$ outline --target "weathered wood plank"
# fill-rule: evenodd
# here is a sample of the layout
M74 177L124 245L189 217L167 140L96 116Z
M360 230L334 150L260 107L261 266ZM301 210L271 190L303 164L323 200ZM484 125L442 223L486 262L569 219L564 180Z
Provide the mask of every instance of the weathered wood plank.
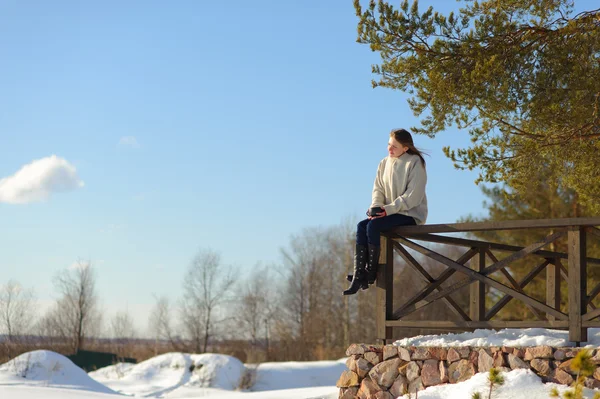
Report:
M393 299L394 297L394 278L393 280L394 273L394 256L393 245L396 243L391 240L387 239L381 242L386 253L381 257L380 261L386 265L386 270L385 268L387 286L386 284L386 321L392 318L394 307ZM390 343L393 336L393 332L392 327L386 326L384 344Z
M525 287L520 285L505 268L500 270L504 276L508 279L512 287L520 291L520 292L524 292L523 289ZM539 321L544 319L540 313L535 308L528 304L524 304L533 314ZM490 258L493 262L498 263L499 261L490 250L486 250L486 253ZM485 320L492 319L486 316Z
M545 261L529 272L518 284L521 292L539 273L545 269L550 262L546 259ZM486 320L489 320L493 317L505 306L514 298L509 295L504 295L501 299L496 302L488 312L486 315Z
M470 318L474 321L485 321L485 284L479 280L470 286ZM485 269L485 252L483 249L479 249L479 256L471 261L472 269L480 273Z
M557 232L549 235L540 241L532 244L524 248L520 251L514 253L508 256L488 267L484 271L485 274L488 275L500 269L505 267L509 264L517 260L521 259L530 254L538 249L551 243L565 234L564 232Z
M584 315L582 316L582 320L585 321L589 321L600 316L600 309L595 309L595 310L588 312Z
M408 300L404 305L394 312L393 318L397 318L397 314L401 314L406 315L411 313L413 311L418 309L413 306L432 292L437 289L451 276L457 271L449 267L441 273L438 278ZM456 262L460 264L464 263L473 257L477 253L476 249L471 248L459 258ZM441 292L446 290L437 290ZM440 297L446 296L444 295Z
M560 273L562 277L565 281L568 281L568 275L567 271L565 267L560 260L561 259L555 259L555 263L558 267L560 271Z
M556 258L554 263L549 263L546 268L546 304L556 309L560 309L560 301L561 297L560 286L560 271L555 263L559 260ZM555 320L554 315L546 314L547 320Z
M582 327L583 315L585 314L587 301L586 297L587 291L587 270L585 261L586 251L586 234L585 229L579 227L569 229L568 234L568 270L569 334L569 340L575 342L582 342L587 341L587 328Z
M600 237L600 229L596 228L598 227L588 227L587 226L586 231L597 237ZM589 264L589 261L588 262Z
M599 282L589 294L588 297L588 303L591 303L596 297L600 292L600 284Z
M591 320L593 321L584 321L582 324L582 326L587 328L590 327L595 328L600 327L600 321L596 320Z
M493 329L510 328L562 328L564 329L568 327L568 321L551 321L545 320L539 321L443 321L423 320L417 321L395 320L387 321L387 325L395 327L416 328L445 329L445 330L458 329L462 330L466 329L481 328Z
M567 315L548 306L522 293L486 276L485 274L481 274L453 261L450 259L427 248L403 238L398 238L399 241L406 246L419 252L468 276L468 278L458 282L435 294L431 294L426 298L410 307L408 312L395 311L394 318L397 319L420 308L429 304L442 297L446 296L455 291L469 284L474 280L481 281L501 291L525 302L544 312L550 313L561 320L568 319ZM484 272L492 272L496 270L496 264L486 268ZM545 245L548 243L537 243L526 248L522 251L530 250L537 245Z
M399 244L394 242L394 248L410 267L417 272L420 278L424 281L430 284L435 283L435 279L426 271L411 254ZM469 321L471 320L464 310L450 297L445 297L441 300L447 304L451 311L452 311L462 319ZM440 291L442 287L438 286L434 290Z
M385 345L387 337L386 327L387 311L387 306L388 292L393 292L393 280L388 281L387 255L387 251L386 249L390 240L384 237L381 237L381 248L385 248L380 253L380 264L378 269L377 278L375 286L376 292L376 312L375 316L376 322L376 339Z
M408 236L416 240L450 245L468 247L481 248L506 252L516 252L522 250L524 247L505 244L454 237L443 236L434 234L412 234ZM534 255L544 258L555 258L566 259L569 257L566 253L544 250L539 250L532 253ZM588 264L600 265L600 259L588 257L587 260ZM402 237L401 235L395 234L387 234L392 238Z
M482 231L505 230L541 228L564 228L572 226L600 226L600 217L592 217L588 218L572 218L550 219L517 220L499 221L474 222L466 223L442 224L436 224L412 226L402 226L389 231L392 233L399 234L403 236L415 234L432 233L466 232L471 231Z

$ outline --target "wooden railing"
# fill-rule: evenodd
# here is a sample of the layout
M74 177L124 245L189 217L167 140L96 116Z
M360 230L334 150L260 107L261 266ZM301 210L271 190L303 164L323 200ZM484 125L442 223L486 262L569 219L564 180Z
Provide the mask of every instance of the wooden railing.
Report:
M527 328L532 327L569 329L569 340L578 343L587 341L587 327L600 327L600 307L596 308L592 302L600 292L600 282L588 293L587 280L588 266L600 266L600 259L587 257L586 241L588 234L600 238L600 217L587 218L550 219L444 224L400 227L382 234L382 248L376 288L377 292L376 312L377 338L385 343L393 340L392 327L420 328L450 330L471 330L475 328ZM522 229L543 229L551 232L540 241L523 247L443 235L439 233L465 233L478 231L515 230ZM395 252L416 272L426 285L397 309L393 303L393 273ZM456 316L455 320L403 320L407 315L438 301L443 301ZM519 299L533 314L536 320L497 320L496 314L513 299ZM524 288L544 270L546 285L545 304L525 293ZM414 241L437 243L467 248L455 261ZM534 257L538 260L523 278L517 282L506 267L527 256ZM433 277L410 253L407 248L435 261L446 267L437 277ZM468 314L450 295L460 289L470 285ZM541 249L567 235L568 249L567 253ZM495 303L486 306L486 286L492 287L505 295ZM566 313L561 310L561 277L566 281L568 290L568 304ZM464 275L464 279L442 287L445 282L456 273ZM498 273L503 275L508 285L493 278ZM509 252L508 256L498 260L494 253Z

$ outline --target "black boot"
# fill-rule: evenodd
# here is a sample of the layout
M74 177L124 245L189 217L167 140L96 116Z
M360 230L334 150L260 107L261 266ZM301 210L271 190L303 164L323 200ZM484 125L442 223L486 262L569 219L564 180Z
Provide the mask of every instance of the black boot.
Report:
M356 245L356 249L354 259L354 272L352 282L349 288L343 292L343 295L351 295L355 294L361 288L368 288L366 277L366 273L365 269L367 261L367 246L363 245Z
M380 251L380 247L372 244L368 244L368 251L369 253L367 265L366 264L367 280L369 285L374 284L377 277L377 272L379 263Z
M362 287L362 289L366 289L376 281L379 262L380 250L380 246L376 246L368 243L368 258L367 263L365 267L368 285ZM347 278L348 282L353 280L353 275L348 273Z

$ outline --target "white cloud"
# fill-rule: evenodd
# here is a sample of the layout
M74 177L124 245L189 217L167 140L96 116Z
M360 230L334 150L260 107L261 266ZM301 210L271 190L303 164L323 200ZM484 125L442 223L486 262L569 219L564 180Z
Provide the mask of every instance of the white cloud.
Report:
M84 182L80 180L77 174L76 168L63 158L53 155L48 157L32 161L24 166L13 175L0 179L0 203L20 204L43 201L50 197L54 193L71 191L84 186Z
M137 140L134 136L125 136L120 138L118 145L119 147L123 147L140 148L140 146Z

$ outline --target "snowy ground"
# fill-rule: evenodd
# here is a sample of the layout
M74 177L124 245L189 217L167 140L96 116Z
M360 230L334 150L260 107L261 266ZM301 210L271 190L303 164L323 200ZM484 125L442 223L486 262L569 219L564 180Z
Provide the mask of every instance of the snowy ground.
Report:
M497 331L480 329L473 332L454 334L432 335L411 337L396 341L394 344L398 346L440 346L444 347L453 346L501 346L522 347L543 345L547 345L556 347L563 346L574 346L576 345L568 340L568 331L543 329L544 328L531 328L527 329L505 329ZM600 346L600 328L591 328L587 330L589 342L584 343L588 346L596 347Z
M339 396L335 383L345 367L345 358L337 361L264 363L259 365L244 365L239 360L225 355L209 354L196 355L177 353L164 354L135 365L123 363L101 369L87 374L62 355L47 351L35 351L20 356L0 366L0 399L114 399L127 396L167 398L254 399L334 399ZM472 333L416 337L398 341L396 345L461 345L484 346L493 345L528 346L546 344L561 346L569 345L566 332L541 329L510 329L497 332L478 330ZM495 399L548 399L551 387L556 386L563 390L567 388L551 384L543 384L537 376L528 370L515 370L504 374L506 382L495 394ZM487 374L481 372L469 380L458 384L450 384L429 388L419 393L419 399L470 399L473 392L479 391L487 398ZM600 340L600 330L594 329L589 332L590 344L597 345ZM251 389L239 389L250 380L252 385ZM586 397L591 398L594 391L586 390Z

